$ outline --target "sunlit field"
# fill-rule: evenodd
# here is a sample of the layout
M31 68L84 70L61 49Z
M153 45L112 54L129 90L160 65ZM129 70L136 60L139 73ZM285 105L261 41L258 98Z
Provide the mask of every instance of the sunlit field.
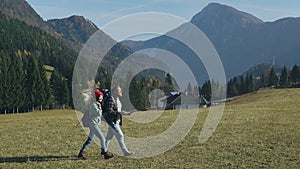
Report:
M76 114L73 110L58 110L8 115L0 115L0 129L1 133L0 138L0 168L300 168L300 89L269 90L261 91L230 99L226 104L224 113L216 131L205 143L199 144L199 135L209 108L201 109L197 117L195 125L185 138L171 150L157 156L144 158L128 158L116 155L113 159L105 160L100 155L99 146L94 143L88 149L89 158L86 160L77 160L77 155L83 143L87 137L82 127L78 125L78 120ZM124 119L123 132L127 135L134 137L144 137L156 135L166 130L174 121L178 115L178 111L165 111L154 121L142 124L133 122L128 119ZM139 116L139 112L131 116Z

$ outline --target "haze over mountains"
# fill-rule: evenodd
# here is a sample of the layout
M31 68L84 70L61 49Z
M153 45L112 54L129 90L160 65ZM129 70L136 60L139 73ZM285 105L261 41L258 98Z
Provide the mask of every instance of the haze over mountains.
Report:
M271 63L275 60L276 64L283 64L289 67L300 63L300 18L285 18L272 22L264 22L258 18L250 14L240 11L229 6L216 3L211 3L192 18L190 22L197 26L201 30L205 33L215 47L223 64L226 74L227 79L244 72L253 66L263 63ZM26 1L22 0L0 0L0 7L1 13L23 21L30 25L39 27L53 35L61 38L68 42L77 51L95 31L100 30L91 21L80 16L72 16L68 18L45 21L34 11ZM195 60L191 51L177 42L165 36L161 36L145 41L127 41L122 44L128 46L134 51L154 47L168 50L173 52L187 61L195 73L200 77L207 77L205 70L202 64ZM177 30L183 28L179 27Z

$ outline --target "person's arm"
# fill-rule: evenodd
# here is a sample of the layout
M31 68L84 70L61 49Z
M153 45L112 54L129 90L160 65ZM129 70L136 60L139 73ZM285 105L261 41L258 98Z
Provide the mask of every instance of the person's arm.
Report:
M121 111L120 113L125 116L128 116L132 114L134 112Z
M102 111L100 103L96 102L96 103L91 104L90 109L90 117L102 116L100 115L102 115Z

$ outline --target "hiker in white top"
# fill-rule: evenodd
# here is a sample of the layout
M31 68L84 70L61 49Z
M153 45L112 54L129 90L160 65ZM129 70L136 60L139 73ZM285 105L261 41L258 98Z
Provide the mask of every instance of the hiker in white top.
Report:
M112 97L106 101L105 101L108 105L109 108L107 108L109 112L105 112L105 114L109 114L107 116L112 115L110 114L114 114L113 116L106 118L104 117L106 120L109 125L108 134L107 132L106 141L106 146L107 148L109 144L111 139L114 137L112 136L116 136L117 140L124 155L125 156L129 156L135 154L135 152L132 152L128 150L125 144L124 139L124 135L120 127L122 124L122 115L126 115L126 113L124 112L122 112L122 105L119 98L122 97L122 90L119 85L113 88L113 90ZM113 112L116 111L118 112Z

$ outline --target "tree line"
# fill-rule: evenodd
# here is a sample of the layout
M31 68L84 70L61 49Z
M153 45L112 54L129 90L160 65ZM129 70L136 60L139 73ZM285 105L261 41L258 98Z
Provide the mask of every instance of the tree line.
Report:
M249 73L245 75L237 76L228 81L227 86L222 86L216 81L212 80L208 80L203 83L202 86L193 86L189 83L184 91L179 91L178 87L175 82L172 76L168 72L166 75L164 80L162 80L158 77L152 76L148 78L135 78L131 81L128 94L132 103L136 109L141 110L145 110L151 107L149 100L149 94L156 89L163 91L163 93L157 93L157 97L170 96L170 92L174 92L174 91L187 93L188 95L199 96L203 96L206 100L211 101L212 97L212 89L215 93L214 99L218 100L218 98L223 99L223 94L226 89L226 96L231 97L240 95L256 91L262 88L296 88L300 87L300 66L294 65L292 69L289 69L285 67L281 70L281 73L276 73L273 66L263 72L260 77L256 77Z
M261 88L296 88L300 87L300 66L296 65L295 65L290 69L289 69L284 66L284 67L281 71L281 73L276 73L273 66L263 72L260 77L256 77L251 74L241 75L243 76L237 76L233 78L228 82L227 87L227 96L230 97L236 96L251 92L256 91Z
M10 113L25 112L40 109L45 109L65 107L72 107L71 90L71 86L72 72L77 55L74 51L70 49L60 40L39 29L39 28L30 26L25 23L18 20L12 19L7 16L0 14L0 86L0 113ZM46 65L55 68L52 71L46 70Z
M15 113L24 112L47 109L56 108L63 106L70 106L70 93L67 81L59 72L55 69L50 77L47 77L46 72L45 65L41 64L42 62L37 60L35 56L30 55L22 58L22 59L15 55L11 56L8 52L0 51L0 82L1 86L0 91L0 113Z

